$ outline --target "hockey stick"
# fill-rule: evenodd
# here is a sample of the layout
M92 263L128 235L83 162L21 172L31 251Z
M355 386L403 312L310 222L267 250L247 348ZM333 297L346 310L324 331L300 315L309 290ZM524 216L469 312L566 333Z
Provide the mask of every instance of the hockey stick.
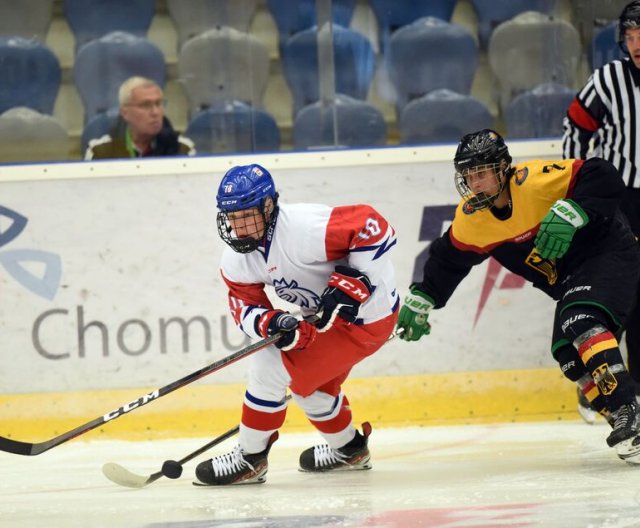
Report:
M168 460L163 463L162 469L148 476L144 476L133 473L117 463L104 463L102 470L104 475L113 482L121 486L133 488L141 488L146 486L165 476L169 478L179 478L182 472L182 465L222 442L238 433L239 429L239 424L181 459L177 461Z
M189 454L177 461L171 460L165 460L162 466L161 470L146 476L133 473L119 464L110 462L103 465L102 470L104 475L110 480L116 484L124 487L137 488L142 488L156 481L164 476L168 478L175 479L179 478L182 473L182 466L186 463L239 432L239 425L238 425ZM402 334L404 329L400 328L390 335L385 344ZM286 400L290 400L292 395L287 395Z
M238 433L239 431L239 425L238 425L219 436L177 461L169 460L164 460L161 470L146 476L136 474L116 463L105 463L102 468L103 474L111 481L121 486L133 488L141 488L146 486L165 476L172 479L176 479L180 477L182 473L182 466L186 463ZM291 395L287 395L285 399L287 401L291 399Z
M14 440L0 436L0 451L4 451L9 453L30 456L38 455L63 443L94 429L123 415L141 407L220 369L272 344L279 340L284 332L279 332L274 335L252 344L163 387L142 396L122 406L73 429L43 442L32 443ZM320 319L316 314L304 319L313 325Z

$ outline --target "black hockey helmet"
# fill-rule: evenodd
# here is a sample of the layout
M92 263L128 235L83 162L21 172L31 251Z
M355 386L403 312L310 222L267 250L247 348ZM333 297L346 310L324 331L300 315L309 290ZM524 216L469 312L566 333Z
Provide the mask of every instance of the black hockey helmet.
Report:
M490 129L485 129L462 136L454 157L454 165L457 172L461 173L466 169L478 166L479 165L500 164L504 158L510 166L512 159L502 136L496 132Z
M456 171L455 180L456 187L459 193L469 206L475 210L491 207L504 188L509 175L512 158L502 136L493 130L488 128L463 136L457 148L454 158L454 166ZM467 182L467 176L473 171L478 171L488 169L493 169L500 184L499 191L491 195L475 195L471 190Z
M627 53L626 45L624 47L624 41L625 31L628 29L635 29L640 28L640 0L633 0L625 6L619 18L617 32L617 41L625 53Z

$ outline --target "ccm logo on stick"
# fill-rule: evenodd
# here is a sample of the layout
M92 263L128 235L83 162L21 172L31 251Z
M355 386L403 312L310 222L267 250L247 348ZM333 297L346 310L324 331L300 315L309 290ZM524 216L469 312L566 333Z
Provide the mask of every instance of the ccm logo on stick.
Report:
M154 391L128 403L124 405L119 408L108 413L103 416L104 422L107 422L138 407L147 403L150 401L159 397L159 389Z

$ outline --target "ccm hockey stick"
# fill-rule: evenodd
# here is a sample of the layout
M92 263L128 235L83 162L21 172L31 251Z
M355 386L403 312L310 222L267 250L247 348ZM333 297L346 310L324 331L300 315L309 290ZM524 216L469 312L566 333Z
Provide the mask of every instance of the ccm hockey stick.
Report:
M72 439L118 418L123 415L141 407L197 380L239 360L278 341L282 336L284 332L279 332L274 335L252 344L163 387L144 395L86 423L46 441L33 443L19 441L0 436L0 451L27 456L38 455ZM313 325L320 319L316 314L304 319Z
M121 486L133 488L142 488L156 481L164 476L168 478L175 479L179 478L182 473L183 465L229 438L233 436L239 432L239 424L177 461L173 460L166 460L162 465L161 470L146 476L136 474L130 471L119 464L110 462L103 465L102 470L104 475L113 482ZM291 395L287 395L286 400L290 400Z
M177 461L168 460L163 463L161 470L146 476L139 475L132 472L117 463L105 463L102 468L103 474L111 481L121 486L133 488L142 488L156 481L164 476L175 479L179 478L182 473L182 465L229 438L233 436L239 432L239 424L181 459Z
M158 480L164 476L173 479L177 479L182 475L183 465L229 438L233 436L239 432L239 425L238 425L207 443L196 450L177 461L173 460L164 460L161 470L146 476L140 475L132 472L119 464L111 462L104 464L102 468L103 474L110 480L116 484L124 487L137 488L142 488ZM404 329L400 328L389 336L387 343L403 333ZM286 400L290 400L292 395L287 395Z

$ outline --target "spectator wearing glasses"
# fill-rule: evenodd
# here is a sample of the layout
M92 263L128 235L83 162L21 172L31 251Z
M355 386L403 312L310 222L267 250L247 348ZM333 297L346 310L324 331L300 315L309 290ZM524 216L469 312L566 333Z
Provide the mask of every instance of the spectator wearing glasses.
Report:
M141 77L131 77L122 84L119 90L119 115L114 125L108 134L90 141L85 154L85 160L117 158L134 158L141 157L195 155L194 142L175 131L165 114L166 101L163 97L163 91L154 81Z

